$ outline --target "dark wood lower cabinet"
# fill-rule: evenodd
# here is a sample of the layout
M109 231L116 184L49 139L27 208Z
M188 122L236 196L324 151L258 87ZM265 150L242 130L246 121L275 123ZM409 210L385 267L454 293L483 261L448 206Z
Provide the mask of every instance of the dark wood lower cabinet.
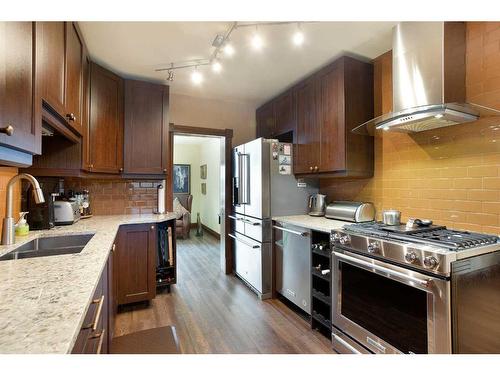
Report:
M156 296L156 268L157 246L157 233L155 224L135 224L131 225L124 225L120 227L117 237L115 256L115 267L114 271L117 282L117 301L118 305L151 300Z
M112 331L111 327L114 323L114 314L109 312L114 311L112 304L114 292L112 287L113 283L109 270L112 266L112 258L110 257L104 269L93 297L88 309L78 336L72 351L73 354L105 354L109 353L109 344L113 338L110 335Z

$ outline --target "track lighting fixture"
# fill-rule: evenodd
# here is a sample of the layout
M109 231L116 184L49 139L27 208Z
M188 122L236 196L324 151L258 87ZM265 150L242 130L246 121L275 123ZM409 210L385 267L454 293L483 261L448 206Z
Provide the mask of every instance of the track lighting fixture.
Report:
M292 38L293 43L297 46L301 46L303 44L304 40L304 35L301 29L301 27L299 23L297 23L297 29Z
M262 50L266 44L258 30L259 26L271 26L296 24L296 29L292 36L292 41L295 46L299 46L303 45L305 38L301 28L302 22L290 22L233 22L224 33L217 34L212 43L213 50L209 57L169 63L169 66L157 68L156 72L167 72L166 80L170 82L174 81L174 71L177 69L193 69L191 76L192 83L195 85L201 85L204 79L203 75L197 68L201 66L211 66L212 72L219 74L222 70L221 59L225 57L232 57L235 53L235 49L230 40L232 34L236 29L245 28L255 29L250 41L252 48L258 51Z
M264 44L263 40L259 34L258 35L258 30L257 25L255 28L255 32L253 36L251 41L253 48L257 50L261 50Z
M222 66L220 62L216 60L212 63L212 68L213 72L218 73L220 73L222 69Z
M226 56L230 57L234 55L235 51L234 48L231 43L227 42L224 47L223 49Z
M200 85L203 81L203 75L198 71L197 67L197 65L191 75L191 79L194 84L196 85Z

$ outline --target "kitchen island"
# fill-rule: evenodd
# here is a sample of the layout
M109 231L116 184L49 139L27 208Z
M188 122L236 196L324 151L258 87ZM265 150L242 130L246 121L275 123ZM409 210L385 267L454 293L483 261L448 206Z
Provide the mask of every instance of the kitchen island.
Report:
M23 353L27 354L44 353L62 354L71 352L102 272L106 264L120 226L128 224L160 223L176 219L174 213L167 213L159 215L120 215L98 216L80 221L72 225L56 227L50 230L31 231L28 236L17 237L14 245L0 246L0 256L36 238L41 237L95 233L80 253L63 255L0 261L0 353Z

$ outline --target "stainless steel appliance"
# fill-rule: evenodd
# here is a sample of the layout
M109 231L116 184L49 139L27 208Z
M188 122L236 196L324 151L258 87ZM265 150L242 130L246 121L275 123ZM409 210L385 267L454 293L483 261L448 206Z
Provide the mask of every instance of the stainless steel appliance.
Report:
M314 194L309 196L309 202L308 204L309 210L308 214L311 216L324 216L325 214L326 199L326 195L320 194Z
M500 242L497 236L461 231L449 230L442 226L432 226L409 228L404 225L392 226L374 222L347 225L341 230L332 232L332 342L334 349L340 352L407 353L500 353Z
M368 202L339 201L336 201L331 203L327 206L325 216L326 218L340 220L352 222L362 222L373 221L375 218L375 209L372 203Z
M233 148L233 176L232 180L233 196L233 214L229 216L232 220L232 229L229 235L234 241L234 257L235 273L262 298L271 298L272 276L272 217L277 216L297 214L306 214L308 210L308 196L317 192L317 182L313 180L296 180L293 174L293 145L272 140L259 138L245 144Z
M78 202L74 201L55 201L53 205L54 205L54 223L56 226L61 225L70 225L75 223L80 220L80 211Z
M276 290L308 314L311 314L311 257L310 253L311 245L311 231L309 230L286 223L281 223L272 227L278 231L275 240Z
M394 27L392 52L393 112L380 116L361 125L353 131L373 134L374 129L392 130L402 132L418 132L476 120L481 116L499 116L500 112L494 109L466 102L465 87L466 22L402 22Z
M401 223L401 213L400 211L391 209L392 210L384 210L382 214L383 219L383 223L390 226L400 225Z

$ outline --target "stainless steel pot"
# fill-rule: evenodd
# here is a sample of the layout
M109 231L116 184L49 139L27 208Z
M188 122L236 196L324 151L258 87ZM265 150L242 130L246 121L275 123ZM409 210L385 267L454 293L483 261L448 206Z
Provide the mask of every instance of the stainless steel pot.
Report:
M400 225L401 223L401 212L397 210L391 210L393 209L389 210L384 210L382 216L383 214L383 223L387 225L393 226L394 225Z

